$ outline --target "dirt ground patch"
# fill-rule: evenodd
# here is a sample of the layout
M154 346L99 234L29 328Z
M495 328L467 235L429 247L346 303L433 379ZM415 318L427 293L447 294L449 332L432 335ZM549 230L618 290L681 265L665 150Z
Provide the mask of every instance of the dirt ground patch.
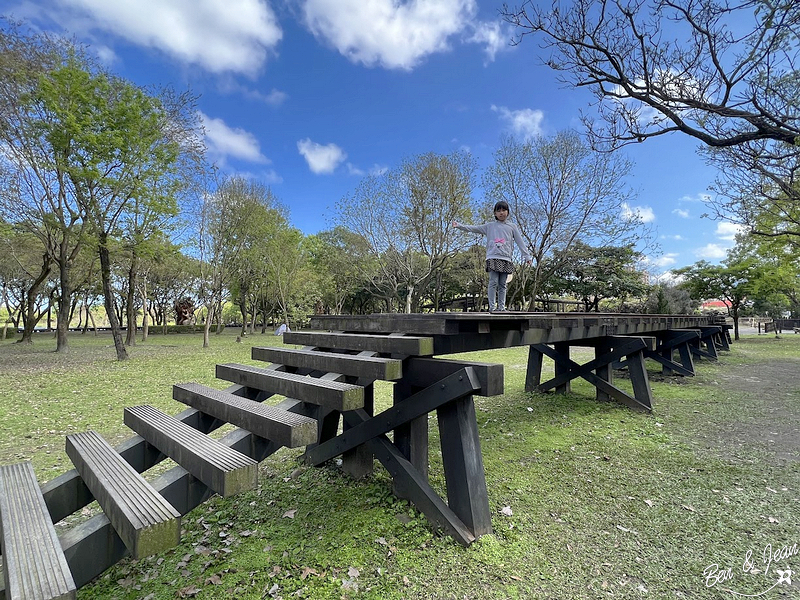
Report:
M800 357L796 360L774 360L754 365L730 365L714 374L713 384L731 392L727 409L728 417L718 424L708 425L703 429L692 434L695 443L724 456L747 461L756 460L754 454L767 455L776 466L800 461Z

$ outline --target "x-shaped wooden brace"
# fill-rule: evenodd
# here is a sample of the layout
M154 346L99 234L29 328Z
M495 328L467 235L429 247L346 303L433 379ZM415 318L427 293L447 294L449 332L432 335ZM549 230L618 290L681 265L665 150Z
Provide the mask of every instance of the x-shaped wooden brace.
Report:
M700 332L696 330L669 330L666 336L657 336L658 343L654 349L645 348L643 352L645 357L653 360L662 365L662 372L666 374L675 373L684 376L695 376L690 344L697 341L700 336ZM619 364L615 364L613 368L620 368L627 367L627 361L623 360ZM679 352L680 362L673 361L673 355L675 350Z
M316 466L339 455L366 445L393 477L396 490L415 505L433 523L464 545L468 545L481 535L491 532L491 518L473 400L473 394L482 388L472 368L466 367L425 388L379 414L372 416L362 409L342 413L347 428L340 434L307 450L306 460ZM433 411L437 411L442 447L442 459L447 488L448 502L444 501L428 484L427 479L386 436L388 432Z
M535 353L547 356L554 360L556 367L556 377L535 387L541 391L547 391L556 388L565 389L569 381L581 377L596 387L598 391L598 398L610 397L631 408L648 411L652 410L652 394L644 364L644 351L648 346L641 338L614 336L609 336L600 340L596 346L600 351L595 359L581 365L570 359L568 355L545 344L531 344L531 360ZM635 396L631 396L611 383L611 365L625 356ZM594 372L604 373L602 378Z

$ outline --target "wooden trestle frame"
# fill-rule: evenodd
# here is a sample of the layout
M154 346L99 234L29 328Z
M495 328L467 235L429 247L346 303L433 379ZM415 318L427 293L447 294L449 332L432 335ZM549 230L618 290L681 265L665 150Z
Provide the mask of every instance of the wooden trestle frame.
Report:
M109 489L114 476L98 474L81 456L84 448L103 448L98 468L109 457L131 471L131 480L168 456L180 464L149 483L140 478L141 494L159 494L166 502L164 522L184 515L215 493L226 495L257 484L253 465L283 447L306 447L305 459L315 466L341 455L344 470L358 478L371 472L376 457L391 474L396 494L411 501L436 526L465 546L491 530L491 517L473 397L503 394L503 365L455 360L444 355L515 346L530 346L525 390L567 392L571 381L580 376L596 387L598 400L613 399L637 410L651 411L653 401L644 360L657 360L665 374L694 375L693 359L717 359L718 351L730 348L727 328L705 316L510 313L438 313L419 315L313 316L312 331L286 332L283 341L303 348L253 348L253 358L274 363L264 368L239 365L217 365L217 377L234 383L224 391L189 383L174 386L173 397L192 407L172 418L149 407L126 408L125 423L139 434L113 449L90 431L66 442L77 468L39 487L29 467L0 467L0 489L10 481L23 481L31 499L20 496L0 504L0 518L9 519L37 508L43 519L40 540L48 540L55 556L62 552L72 576L59 584L45 583L40 597L67 597L128 554L136 554L147 541L116 506L132 491ZM428 415L436 410L447 499L443 499L428 483L429 443ZM105 511L55 538L47 519L57 522L89 504L96 496ZM374 415L374 381L393 381L393 407ZM13 551L15 572L51 569L33 554L27 567L23 539L21 555ZM581 366L570 358L571 346L594 347L595 358ZM613 371L627 368L633 388L632 396L613 384ZM240 427L218 441L202 436L228 423ZM555 377L541 382L543 357L555 361ZM276 406L260 404L275 394L286 398ZM227 452L236 467L225 467L216 459ZM170 533L157 543L178 543ZM5 584L0 583L0 599L5 595Z

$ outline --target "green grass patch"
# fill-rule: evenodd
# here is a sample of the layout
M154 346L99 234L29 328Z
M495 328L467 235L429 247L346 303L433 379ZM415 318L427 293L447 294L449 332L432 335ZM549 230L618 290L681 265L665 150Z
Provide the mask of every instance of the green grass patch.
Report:
M655 410L649 415L594 400L594 388L581 380L568 395L524 393L527 348L516 348L460 355L467 359L505 364L505 395L475 399L494 530L466 549L434 531L414 507L393 495L390 477L380 465L367 480L350 480L334 462L322 468L308 468L299 461L300 451L285 449L261 463L259 489L224 500L216 496L183 518L183 542L174 550L138 561L125 560L79 591L79 598L395 598L499 599L512 598L721 598L725 587L742 594L760 594L777 581L776 569L800 572L800 554L790 555L800 539L800 336L746 336L716 363L698 361L696 378L665 377L650 363ZM64 435L93 428L114 444L132 435L122 424L123 407L148 403L173 415L186 407L171 400L171 385L191 380L221 388L228 384L214 379L214 364L232 362L249 363L253 345L282 345L276 336L255 334L236 343L237 331L211 337L211 348L201 348L201 335L157 336L131 349L131 360L117 363L109 336L73 335L69 352L54 354L55 340L37 337L32 348L10 342L0 343L0 424L0 463L32 460L40 481L47 481L71 467L64 450ZM431 484L444 492L436 419L431 417ZM709 586L703 571L712 564L731 571L731 579ZM792 587L781 583L763 597L789 597L798 593L797 576ZM390 405L391 384L376 385L378 408ZM764 548L789 549L765 571ZM747 552L760 573L742 571ZM578 363L593 358L589 352L575 351ZM629 383L621 376L614 381L624 388Z

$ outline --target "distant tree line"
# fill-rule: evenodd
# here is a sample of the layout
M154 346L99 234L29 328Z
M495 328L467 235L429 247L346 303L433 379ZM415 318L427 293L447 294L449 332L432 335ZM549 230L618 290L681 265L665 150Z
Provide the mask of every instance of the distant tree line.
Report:
M631 166L620 153L604 151L599 138L568 131L527 140L505 138L482 174L469 152L410 156L385 173L369 175L335 205L331 229L307 236L292 225L288 209L267 185L243 177L221 175L207 160L193 95L168 89L144 90L102 69L76 44L29 31L19 24L5 22L0 30L0 241L0 294L9 319L22 330L21 341L30 343L36 326L55 323L57 351L68 349L67 327L92 328L100 305L111 328L118 358L124 359L139 330L145 340L151 326L164 330L172 322L196 322L204 328L204 345L227 324L236 323L244 334L285 322L295 327L313 313L417 312L460 306L471 298L476 309L482 306L486 288L483 240L452 228L452 222L477 223L490 218L493 203L506 200L534 259L530 267L519 265L509 286L509 306L539 311L567 305L582 311L685 313L695 310L702 299L721 296L731 301L733 317L755 310L799 313L798 249L789 222L766 210L755 215L753 223L772 224L787 235L745 235L721 267L701 263L677 272L681 285L648 285L644 253L653 250L653 234L630 205L636 197L624 180Z

